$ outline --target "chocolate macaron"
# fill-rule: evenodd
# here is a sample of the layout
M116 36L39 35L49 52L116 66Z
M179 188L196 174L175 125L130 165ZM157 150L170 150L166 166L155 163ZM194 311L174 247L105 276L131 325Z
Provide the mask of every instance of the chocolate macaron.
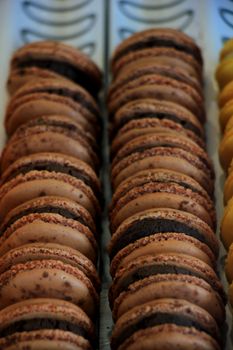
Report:
M134 345L138 350L142 344L148 349L193 349L198 349L202 350L207 349L220 349L219 338L219 330L217 324L210 314L200 307L184 300L180 299L167 299L163 298L159 300L155 300L133 308L118 319L114 328L111 340L111 346L112 350L123 349L133 349Z
M108 108L110 116L112 116L117 112L120 107L128 102L145 98L151 98L174 102L185 107L198 117L201 122L205 121L204 102L202 97L196 90L186 83L167 77L157 74L151 74L140 77L129 82L110 95L108 101Z
M91 261L96 262L97 252L98 251L95 237L96 233L95 224L91 216L87 210L79 204L69 199L62 197L45 196L27 202L10 211L6 216L1 226L0 251L1 255L12 249L28 243L35 243L39 242L50 243L56 243L76 249L88 257Z
M53 153L37 153L20 158L7 168L2 177L2 185L0 188L0 210L2 219L11 209L31 199L43 196L59 196L74 200L88 210L95 219L100 213L100 208L98 200L100 193L100 183L94 171L84 162L78 159L61 154Z
M127 123L132 120L146 118L150 118L162 120L166 120L175 122L179 124L187 130L187 132L191 132L193 133L202 139L204 139L204 131L202 126L195 115L194 115L186 108L176 103L168 101L164 101L155 99L144 98L133 101L128 102L118 110L114 117L112 127L117 130L123 126Z
M62 247L45 247L44 251L39 247L37 248L29 245L28 247L22 246L23 251L20 255L20 247L17 254L12 254L9 252L7 256L8 262L7 269L0 274L0 290L1 296L0 309L17 302L32 298L55 298L70 301L76 305L80 306L89 316L94 316L98 308L98 285L93 284L89 276L94 274L94 278L97 278L95 269L88 261L86 257L82 258L82 254L76 254L76 251L72 249L67 249L62 252ZM33 259L28 259L27 251L31 255L33 250L34 255Z
M181 135L186 136L191 139L204 149L205 148L205 144L204 140L191 131L186 129L182 125L177 122L167 119L160 119L147 117L139 119L132 119L119 129L111 144L111 155L113 156L127 143L139 136L151 134L156 133L166 132L177 135Z
M95 338L94 327L90 319L81 308L69 302L57 299L45 298L38 298L19 302L0 311L0 345L1 349L50 349L48 350L56 349L73 350L75 349L90 350Z
M98 149L96 142L92 135L87 132L76 122L68 118L61 115L54 115L52 116L45 116L34 119L20 126L11 137L8 141L2 153L1 164L1 170L3 171L16 160L24 156L31 154L45 152L51 152L60 153L78 158L95 168L97 168L99 164Z
M109 292L110 304L113 309L113 316L115 320L127 311L136 306L155 299L165 298L184 299L193 303L207 310L216 320L220 324L224 320L225 312L224 304L226 300L223 288L217 276L212 268L199 259L180 254L163 254L155 256L151 255L140 257L120 268L116 274Z
M156 234L169 233L173 232L176 233L181 233L193 237L203 243L210 247L210 248L216 257L218 256L219 247L217 238L209 225L193 214L179 210L167 208L154 208L131 216L131 217L123 221L116 231L114 233L109 244L109 249L110 259L112 259L118 252L129 244L136 242L139 239Z
M196 181L189 177L180 173L164 169L154 169L153 171L149 171L140 172L124 181L118 186L113 196L110 208L110 219L112 232L114 232L121 223L122 221L135 214L148 209L159 208L159 207L163 208L167 207L187 211L197 216L209 224L212 228L216 228L216 215L214 206L212 201L206 192Z
M99 120L99 115L100 113L97 104L90 94L80 86L68 81L55 79L38 79L37 82L32 81L27 83L14 94L9 103L6 111L5 122L6 131L10 135L22 124L30 120L40 116L57 114L58 110L61 115L68 116L77 121L86 119L89 125L92 124L92 129L94 133L98 130Z
M119 151L114 158L112 164L112 180L114 189L125 179L139 171L147 169L162 168L174 170L183 173L192 177L203 186L212 197L213 195L213 184L214 174L212 164L206 152L194 142L186 137L182 136L171 135L170 133L157 133L144 136L140 136L125 144Z
M25 45L14 53L11 62L11 69L8 81L8 88L11 93L15 91L26 82L32 79L55 76L60 79L64 77L81 86L95 96L96 96L101 87L101 72L95 63L85 54L73 47L64 43L55 41L40 41Z
M125 40L116 48L112 58L112 68L115 72L117 62L123 57L130 53L140 51L151 48L169 48L190 55L201 67L202 63L202 56L199 48L191 38L185 34L176 30L168 28L158 28L154 29L149 29L144 31L138 32L134 34Z

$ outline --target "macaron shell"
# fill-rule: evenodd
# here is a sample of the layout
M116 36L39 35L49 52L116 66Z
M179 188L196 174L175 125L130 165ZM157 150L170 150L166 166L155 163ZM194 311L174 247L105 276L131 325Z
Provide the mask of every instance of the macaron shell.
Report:
M29 332L21 333L17 333L6 339L0 339L0 343L1 349L6 350L23 350L27 349L34 350L55 350L59 349L63 350L91 350L89 342L78 336L70 332L63 331L57 330L40 330L38 331Z
M229 57L231 57L233 49L233 39L230 39L226 41L223 46L220 53L220 61Z
M128 89L122 90L119 96L112 96L111 101L109 101L108 107L110 115L114 115L121 106L130 101L136 100L142 98L153 98L168 101L174 102L180 104L185 107L197 116L200 121L204 121L205 117L201 100L198 102L194 99L189 91L191 87L185 84L172 79L167 78L153 75L151 82L147 76L147 79L140 78L134 82L134 86L129 87Z
M23 264L17 264L7 271L0 275L1 285L0 291L1 295L0 309L17 302L27 299L39 297L64 299L71 302L79 306L90 316L94 316L98 302L98 297L89 279L84 274L82 271L70 265L65 264L60 261L54 260L36 260L38 261L27 262Z
M152 28L154 29L149 29L135 33L126 39L121 43L117 47L114 52L112 58L113 63L123 56L129 52L134 51L139 51L145 48L158 47L168 47L175 48L177 51L186 52L197 60L198 63L202 64L202 59L200 49L190 37L180 31L168 28Z
M60 78L64 77L82 86L95 95L99 90L101 86L102 75L101 72L95 63L86 55L81 51L60 41L43 41L30 43L17 50L13 56L11 62L11 68L32 66L42 70L46 69L57 74ZM92 83L90 86L90 79Z
M78 251L70 247L53 243L30 243L11 250L5 254L0 258L0 273L7 271L12 265L24 263L28 261L39 260L59 260L67 264L69 264L82 270L86 276L90 279L92 283L99 292L100 288L100 281L95 267L92 263L88 258ZM0 320L2 315L0 314ZM56 302L59 304L59 301Z
M213 195L213 183L210 179L200 162L197 156L191 153L181 149L164 147L155 147L155 148L138 153L137 152L124 158L116 165L112 169L112 173L111 175L113 188L116 189L119 184L127 178L140 171L148 169L153 169L162 168L176 171L189 176L195 179L209 194Z
M153 74L158 74L172 78L187 83L201 93L201 85L199 80L194 76L189 74L187 70L182 67L172 65L165 62L155 62L154 58L149 57L145 58L139 59L134 62L128 64L122 68L120 72L112 83L109 89L109 94L110 94L128 82L136 78L144 75Z
M112 72L115 79L119 73L120 74L122 69L131 63L139 61L144 58L153 58L154 63L165 63L171 65L175 67L179 67L185 70L192 76L194 76L202 82L201 69L200 65L192 56L181 51L177 51L176 49L168 47L152 47L154 48L149 48L133 52L129 52L120 58L115 62L112 61Z
M191 139L203 148L205 148L205 144L203 140L192 131L184 128L177 122L168 119L164 119L160 120L161 119L147 118L143 118L138 120L136 119L130 121L121 128L119 130L111 145L111 153L113 156L127 143L143 135L147 135L164 132L179 135L190 137Z
M154 255L170 253L186 254L192 257L195 257L208 264L209 266L214 267L216 263L213 254L206 244L204 244L194 238L184 234L172 232L173 233L165 233L157 234L142 238L133 243L128 245L117 253L111 262L110 269L110 274L114 277L117 271L128 263L140 257L148 255Z
M8 229L5 232L0 239L0 256L12 249L19 247L24 244L41 242L48 243L55 243L70 247L77 250L87 257L93 262L96 263L98 247L92 232L85 226L70 219L64 218L59 215L53 214L45 214L29 215L18 220Z
M159 100L153 99L146 98L133 101L127 103L118 110L114 117L114 122L118 128L122 126L131 120L139 120L148 116L151 118L162 120L169 120L174 121L180 124L185 128L192 131L199 136L204 139L204 134L202 126L195 115L194 115L186 108L176 103L168 101Z
M46 69L43 69L35 67L26 67L24 68L19 68L11 69L10 72L7 83L7 88L10 95L12 95L16 93L21 87L34 79L46 79L50 78L55 79L53 78L60 79L65 79L67 78L63 77L56 73Z
M80 159L85 162L92 167L95 168L96 164L92 161L94 160L89 150L79 141L61 133L56 132L47 130L39 133L33 133L28 137L26 139L10 140L3 151L2 157L1 168L3 172L15 161L21 157L32 154L46 152L52 152L64 154L70 156L76 157Z
M167 324L168 325L163 325L140 330L134 333L135 334L123 343L119 348L119 350L140 350L144 349L151 350L188 350L220 350L220 348L215 340L211 337L204 333L194 329L185 327Z
M209 214L209 211L202 205L204 204L201 198L190 191L186 191L182 186L169 184L148 183L140 187L131 190L123 197L118 200L115 207L110 215L112 232L114 232L121 223L130 216L148 209L159 208L171 208L189 212L197 216L209 224L212 228L215 226L214 222Z
M96 212L100 212L97 200L93 194L92 190L83 183L83 182L68 175L60 173L52 173L45 171L32 171L24 175L18 175L18 176L2 186L0 190L0 213L1 211L0 217L3 218L10 210L23 203L34 198L45 196L58 196L68 198L73 200L81 205L90 212L93 217L96 217Z
M196 277L183 275L174 275L170 274L168 275L156 275L148 277L140 281L134 283L129 286L126 292L122 292L119 297L115 300L113 310L113 317L115 321L117 319L122 315L134 307L153 300L161 298L174 298L183 299L195 304L203 308L211 314L218 324L222 323L225 317L225 312L224 305L219 295L212 289L208 283L201 279Z

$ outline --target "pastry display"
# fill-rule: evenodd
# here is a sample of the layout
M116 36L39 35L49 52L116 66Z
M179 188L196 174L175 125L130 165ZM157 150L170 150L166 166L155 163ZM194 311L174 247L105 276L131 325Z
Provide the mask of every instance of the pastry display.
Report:
M11 95L5 114L5 128L9 137L3 150L0 163L1 175L0 232L0 349L93 349L97 340L97 322L99 310L100 280L97 271L98 261L98 247L102 201L101 186L99 177L100 161L99 141L101 134L101 122L98 96L101 86L101 72L91 59L76 49L65 44L46 41L26 45L15 52L12 58L8 82L8 89Z
M216 269L216 265L219 251L219 243L215 233L216 227L216 216L214 198L214 183L215 177L212 163L206 151L204 129L205 115L202 73L202 57L200 49L190 37L175 30L167 29L152 29L136 33L125 40L115 49L112 59L112 68L113 80L108 90L107 102L109 114L110 134L111 181L113 192L109 210L111 238L109 243L110 271L113 280L109 290L109 299L114 325L111 340L111 349L201 349L216 350L222 348L221 333L225 318L225 309L226 297Z

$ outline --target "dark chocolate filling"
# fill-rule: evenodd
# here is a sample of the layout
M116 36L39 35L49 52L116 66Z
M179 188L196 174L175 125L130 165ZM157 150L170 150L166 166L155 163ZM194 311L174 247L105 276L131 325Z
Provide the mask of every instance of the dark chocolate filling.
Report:
M124 232L116 241L111 251L110 256L111 260L118 252L129 244L134 242L139 239L145 237L158 233L175 232L179 233L183 233L193 237L204 243L213 248L211 243L205 235L197 229L186 224L181 222L169 219L159 218L145 218L142 220L137 220L129 227ZM214 251L215 255L218 252Z
M81 86L91 93L95 98L100 88L100 85L97 79L93 76L91 76L86 72L78 68L67 62L56 61L55 58L53 60L48 58L44 59L40 58L41 59L31 59L25 58L17 61L17 67L21 69L32 67L36 67L49 70L59 74L67 78Z
M72 166L71 165L61 164L51 161L38 161L36 162L32 162L19 167L12 172L5 180L4 183L12 179L18 175L21 174L25 174L31 171L43 171L43 170L51 172L57 172L70 175L80 180L81 180L88 186L92 189L96 196L100 197L100 192L98 188L88 175Z
M151 37L146 38L142 41L138 41L127 46L117 53L114 58L113 63L125 55L129 53L145 49L160 47L169 47L188 54L192 56L201 64L202 64L202 57L198 49L194 47L173 41L173 40L162 38L156 38L155 36L151 36Z
M10 218L10 220L3 225L0 231L0 235L4 233L4 231L8 228L18 220L24 216L34 213L53 213L58 214L68 219L72 219L81 223L82 224L91 228L87 221L82 217L84 216L75 213L63 207L61 207L50 205L43 205L45 206L29 208L21 212Z
M206 333L215 338L217 335L212 333L210 330L210 327L204 327L204 325L200 323L196 320L186 315L182 314L179 315L171 312L156 312L145 316L141 318L134 323L129 325L120 333L118 337L113 337L111 344L112 350L118 349L118 348L124 341L130 337L136 332L142 329L145 329L160 325L169 324L174 324L178 326L193 327L198 330Z
M167 119L175 122L179 124L184 127L184 128L193 132L198 136L202 138L203 140L203 136L200 130L200 129L190 122L186 120L180 118L175 115L169 114L170 113L154 112L137 112L136 114L125 116L121 121L119 125L119 129L120 128L125 125L125 124L131 120L135 120L145 118L156 118L160 120Z
M54 330L57 329L71 332L77 335L81 336L89 341L90 336L89 333L81 323L78 325L65 320L52 319L48 318L31 318L33 319L20 320L13 323L0 330L0 337L6 337L11 335L17 332L27 332L45 329L50 329Z
M171 263L161 262L161 264L155 263L155 265L146 265L139 267L133 273L129 274L122 279L118 288L113 291L116 298L121 292L125 290L133 283L140 280L153 275L162 274L179 274L192 276L200 278L206 281L215 291L220 292L216 288L215 284L212 281L206 274L200 273L190 268L175 265L175 262L172 266Z

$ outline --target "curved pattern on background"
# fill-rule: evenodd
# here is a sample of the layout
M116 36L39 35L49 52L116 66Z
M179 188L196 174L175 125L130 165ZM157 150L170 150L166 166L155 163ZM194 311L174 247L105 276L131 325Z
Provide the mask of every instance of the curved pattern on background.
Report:
M179 5L186 2L186 0L170 0L155 4L147 1L129 0L118 0L118 6L119 10L126 18L126 20L142 23L149 26L153 25L155 28L156 26L163 27L168 26L184 31L187 29L193 20L194 16L194 11L191 9L180 9ZM134 28L121 27L117 30L121 40L122 40L134 32ZM169 14L164 12L169 9Z
M229 4L229 8L221 7L219 9L219 14L222 21L227 25L229 31L229 29L232 30L228 33L227 31L227 35L222 36L222 41L224 42L228 40L229 38L233 36L233 9L231 4ZM228 0L232 2L233 2L233 0Z
M21 4L24 15L34 23L30 26L21 29L21 36L23 43L27 43L33 41L46 39L51 40L68 42L68 41L82 38L86 34L96 25L97 17L92 7L88 6L94 0L78 0L72 1L66 0L66 2L55 0L51 0L46 2L41 0L23 0ZM78 47L89 55L93 55L96 48L96 43L91 41L90 43L89 40ZM86 14L80 15L80 10ZM62 28L66 29L61 32ZM56 30L57 27L57 34Z

